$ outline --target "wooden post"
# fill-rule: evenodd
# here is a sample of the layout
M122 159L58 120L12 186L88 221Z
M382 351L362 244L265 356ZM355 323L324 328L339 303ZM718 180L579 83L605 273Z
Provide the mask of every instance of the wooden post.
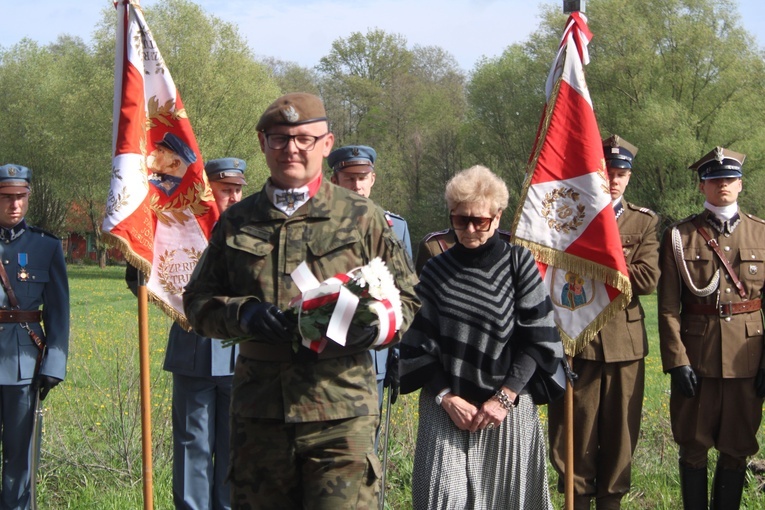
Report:
M153 489L151 411L150 374L149 349L148 304L148 293L144 274L139 270L138 290L137 294L138 300L139 344L140 368L141 421L142 427L142 461L144 510L153 510Z

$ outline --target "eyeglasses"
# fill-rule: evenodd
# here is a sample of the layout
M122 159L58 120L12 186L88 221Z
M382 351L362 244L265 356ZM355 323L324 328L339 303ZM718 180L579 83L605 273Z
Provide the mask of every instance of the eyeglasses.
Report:
M475 231L482 232L489 231L494 217L478 217L461 215L451 214L450 217L450 221L451 225L454 230L465 230L468 228L468 224L472 224Z
M330 133L328 132L318 136L307 135L301 134L297 135L275 134L270 134L264 133L268 147L273 150L281 150L287 147L291 139L294 140L297 149L303 151L309 151L313 150L318 140L322 139Z

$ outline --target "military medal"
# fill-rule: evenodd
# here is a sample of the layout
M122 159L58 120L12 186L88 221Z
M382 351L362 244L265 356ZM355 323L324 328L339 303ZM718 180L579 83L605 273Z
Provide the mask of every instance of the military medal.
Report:
M28 262L27 253L18 253L18 262L19 268L17 273L17 277L19 281L27 281L29 278L29 273L26 267Z

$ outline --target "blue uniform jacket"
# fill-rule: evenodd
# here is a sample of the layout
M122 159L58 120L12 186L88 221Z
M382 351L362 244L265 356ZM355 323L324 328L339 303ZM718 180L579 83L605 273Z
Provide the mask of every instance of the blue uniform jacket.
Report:
M172 324L170 331L164 364L164 370L177 374L187 376L228 376L233 374L236 358L238 354L238 346L223 348L222 341L205 337L186 331L176 323Z
M33 227L26 227L22 233L12 240L6 239L0 242L0 256L21 309L26 311L42 309L42 318L45 328L39 323L29 323L29 327L47 343L47 355L42 363L40 374L63 380L65 376L68 351L70 324L70 312L68 279L61 241L53 235ZM0 385L23 385L32 383L38 351L27 331L18 323L0 323ZM0 304L4 309L9 307L8 296L0 287L2 298ZM19 271L24 264L26 271ZM19 225L14 230L19 231Z

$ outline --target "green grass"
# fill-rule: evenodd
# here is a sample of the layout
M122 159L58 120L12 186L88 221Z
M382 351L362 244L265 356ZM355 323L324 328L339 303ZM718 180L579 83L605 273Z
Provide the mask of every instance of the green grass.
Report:
M42 459L38 480L39 508L44 509L139 509L143 507L142 489L141 434L136 300L123 283L123 268L111 267L102 270L96 267L69 266L72 310L72 327L67 380L53 391L44 403L46 409ZM633 467L633 489L623 502L624 509L676 509L682 507L677 472L677 449L671 437L668 406L669 377L662 373L658 345L655 295L644 299L651 350L646 367L646 387L641 435ZM170 321L154 307L150 306L150 339L153 459L154 509L171 509L171 378L161 369ZM405 510L411 508L410 484L418 418L417 394L401 396L391 412L391 436L387 477L386 508ZM760 488L764 479L749 473L742 508L765 509L765 495ZM553 490L558 479L550 468L550 484L555 508L563 508L563 498ZM546 424L546 408L540 407L541 420ZM710 479L715 460L710 457ZM761 427L760 444L764 440ZM761 452L756 458L765 458Z

